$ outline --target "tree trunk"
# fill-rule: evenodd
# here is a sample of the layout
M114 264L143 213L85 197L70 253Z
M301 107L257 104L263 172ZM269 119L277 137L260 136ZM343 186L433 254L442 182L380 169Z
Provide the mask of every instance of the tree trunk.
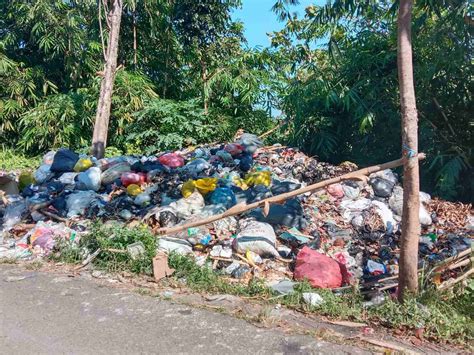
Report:
M104 156L107 138L111 106L111 102L117 64L118 49L120 26L122 11L122 0L112 0L112 5L108 15L110 25L108 42L105 61L104 75L101 82L101 87L93 133L92 146L92 155L99 159Z
M415 294L418 288L417 266L418 262L418 247L420 231L419 210L419 165L417 157L418 145L418 123L414 85L412 55L411 34L411 21L413 0L400 0L398 19L398 66L399 86L402 120L402 150L405 158L403 172L403 187L404 191L403 202L401 249L399 267L399 301L403 300L404 294L408 291Z
M134 60L134 68L136 71L137 67L137 28L136 9L136 2L134 2L133 5L133 40Z
M204 110L204 114L208 115L208 91L207 84L208 79L207 72L207 67L206 63L204 59L201 59L201 69L202 89L202 95Z

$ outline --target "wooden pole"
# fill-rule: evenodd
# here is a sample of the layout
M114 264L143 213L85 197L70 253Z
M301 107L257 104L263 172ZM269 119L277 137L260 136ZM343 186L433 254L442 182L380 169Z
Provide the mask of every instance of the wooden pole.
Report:
M206 218L198 221L176 226L157 229L157 233L160 235L167 235L177 233L188 229L189 228L205 225L227 217L234 216L259 207L265 207L268 211L268 206L272 203L280 203L298 195L314 191L326 186L343 181L343 180L358 179L382 170L394 168L403 165L405 158L401 158L396 160L382 164L368 167L333 178L326 180L292 191L278 195L249 204L242 203L235 206L223 213ZM416 157L420 160L425 158L425 154L421 153Z

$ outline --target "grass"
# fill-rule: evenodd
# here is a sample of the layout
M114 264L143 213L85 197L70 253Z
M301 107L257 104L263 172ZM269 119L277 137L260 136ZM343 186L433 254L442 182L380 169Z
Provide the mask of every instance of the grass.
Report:
M0 150L0 170L10 171L21 170L29 170L27 169L33 170L37 168L40 164L41 160L39 157L28 157L20 153L14 151L10 149L2 148Z
M263 279L253 278L247 283L232 283L206 265L202 267L197 265L193 258L172 253L169 257L169 266L175 269L174 278L183 282L193 291L215 294L227 294L257 298L268 305L279 303L293 309L327 316L333 319L340 319L367 322L374 327L382 325L386 327L410 331L422 328L425 337L434 340L465 344L474 341L474 281L470 279L468 287L460 288L450 293L441 293L430 290L423 291L417 298L409 296L403 305L387 297L387 301L381 305L369 308L364 308L362 296L354 290L337 296L331 290L313 289L307 281L296 284L294 293L280 297L266 286ZM130 271L136 273L152 275L152 260L156 252L156 238L145 225L131 229L120 226L110 227L94 224L90 234L82 238L79 245L70 245L64 246L51 256L54 260L73 263L83 260L86 250L92 253L100 247L102 251L93 262L95 267L110 272ZM126 253L111 252L107 249L126 250L127 245L141 241L145 247L145 255L135 260ZM320 306L313 306L306 304L302 296L303 292L316 292L325 300Z
M192 258L173 253L169 256L169 266L175 269L174 277L185 280L187 286L197 292L220 293L230 294L242 296L271 296L271 292L264 284L264 280L253 278L248 284L236 283L230 283L224 279L210 268L206 266L202 267L198 266Z
M82 237L78 245L76 244L67 242L59 246L50 256L50 260L76 264L82 261L87 253L93 253L100 247L101 251L93 262L95 267L112 273L116 272L129 271L134 273L152 275L152 260L156 253L156 237L144 226L139 226L132 229L119 226L104 226L97 223L92 225L90 233ZM126 247L136 242L142 242L145 248L145 253L134 260L126 251Z

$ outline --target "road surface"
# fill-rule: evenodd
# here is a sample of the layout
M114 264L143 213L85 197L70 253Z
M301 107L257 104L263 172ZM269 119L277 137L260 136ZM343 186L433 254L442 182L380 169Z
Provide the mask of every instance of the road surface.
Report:
M70 277L60 274L26 270L16 265L0 264L0 353L5 354L200 354L270 354L329 353L333 354L365 353L357 348L320 341L310 336L289 335L277 330L261 329L243 320L215 312L194 308L112 287L101 285L94 281L83 277Z

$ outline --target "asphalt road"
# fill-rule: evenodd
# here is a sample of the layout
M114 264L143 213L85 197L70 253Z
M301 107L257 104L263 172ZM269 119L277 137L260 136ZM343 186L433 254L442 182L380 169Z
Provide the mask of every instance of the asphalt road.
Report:
M362 353L361 349L321 341L309 336L288 335L277 330L262 329L230 316L210 311L190 307L99 284L83 277L72 278L59 274L29 271L14 265L2 264L0 268L0 353L5 354L175 354L260 354L275 353L286 354L309 353Z

